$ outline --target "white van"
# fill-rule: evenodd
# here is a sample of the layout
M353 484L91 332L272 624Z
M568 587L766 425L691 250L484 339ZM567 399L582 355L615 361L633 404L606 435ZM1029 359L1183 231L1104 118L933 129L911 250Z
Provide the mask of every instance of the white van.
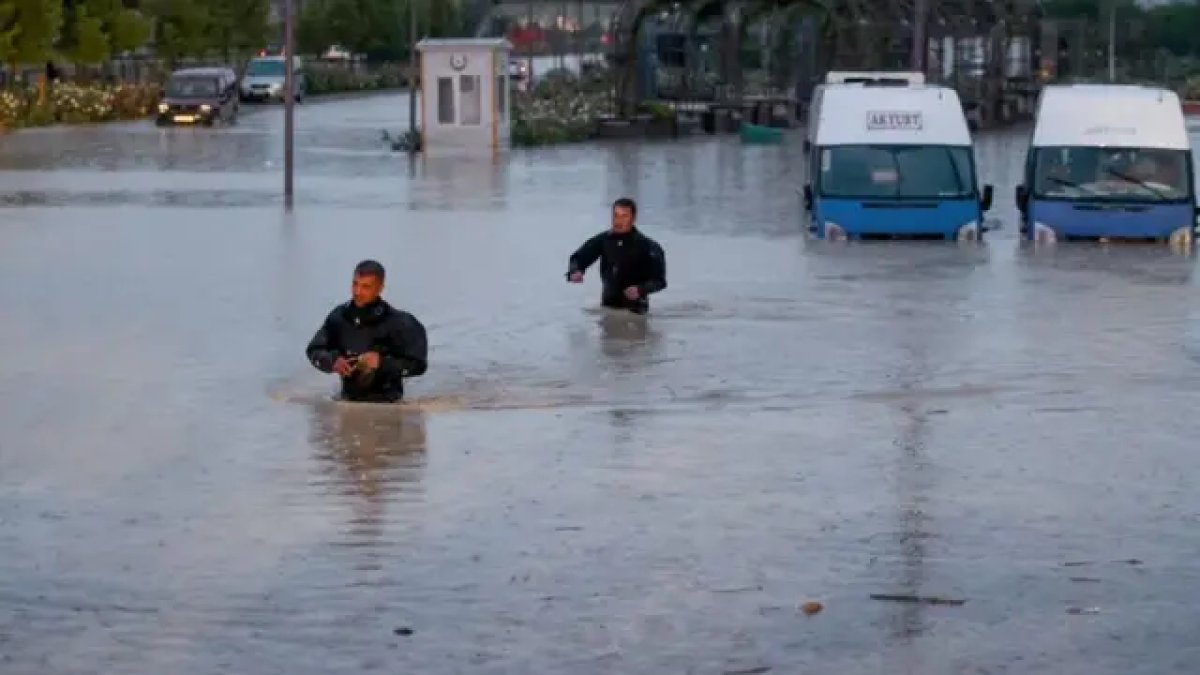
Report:
M1043 242L1071 239L1124 239L1163 240L1190 245L1194 241L1197 218L1192 149L1180 100L1173 91L1157 87L1101 84L1046 86L1038 100L1035 128L1027 153L1023 184L1017 187L1015 196L1021 216L1021 238Z
M915 83L850 82L822 84L814 95L809 122L808 181L804 187L805 207L811 217L809 231L819 239L918 238L978 240L986 229L982 217L992 204L992 186L978 187L972 140L958 94L947 87L925 85L915 78Z

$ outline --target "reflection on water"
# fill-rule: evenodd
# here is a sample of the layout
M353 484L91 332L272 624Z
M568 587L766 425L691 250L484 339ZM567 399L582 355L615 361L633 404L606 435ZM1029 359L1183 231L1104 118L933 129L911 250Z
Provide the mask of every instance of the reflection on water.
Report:
M422 482L426 465L426 425L424 412L405 410L393 405L330 402L313 406L311 414L310 442L319 449L317 470L319 477L314 483L333 498L345 498L351 509L342 545L364 549L358 569L369 570L378 569L380 554L372 550L388 544L386 533L388 523L397 520L404 522L409 519L397 513L388 513L388 509L408 509L421 500L423 492Z

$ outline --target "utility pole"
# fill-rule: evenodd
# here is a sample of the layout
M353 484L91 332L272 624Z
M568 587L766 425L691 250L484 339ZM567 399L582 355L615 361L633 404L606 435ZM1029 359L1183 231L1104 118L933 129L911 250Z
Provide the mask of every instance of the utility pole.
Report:
M417 98L418 92L417 85L419 74L419 69L417 65L417 19L416 8L417 0L408 0L410 27L410 42L409 109L410 121L409 130L414 139L417 132Z
M284 132L285 136L284 147L284 190L285 208L291 210L293 203L294 139L294 46L294 13L293 0L285 0L284 13L284 53L285 71L284 94Z
M912 50L910 56L910 70L924 73L927 47L926 28L928 13L928 0L915 0L912 24Z
M1108 76L1110 82L1115 82L1116 78L1115 58L1116 44L1116 26L1117 4L1116 0L1109 0L1108 53Z

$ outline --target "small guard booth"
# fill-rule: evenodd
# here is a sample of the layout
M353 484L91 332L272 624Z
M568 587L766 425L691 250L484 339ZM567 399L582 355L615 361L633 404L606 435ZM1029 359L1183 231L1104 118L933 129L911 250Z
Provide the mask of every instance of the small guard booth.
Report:
M508 63L512 45L505 39L425 39L416 44L420 59L420 111L419 120L422 152L428 156L459 156L468 155L491 156L510 147L510 120L511 104Z

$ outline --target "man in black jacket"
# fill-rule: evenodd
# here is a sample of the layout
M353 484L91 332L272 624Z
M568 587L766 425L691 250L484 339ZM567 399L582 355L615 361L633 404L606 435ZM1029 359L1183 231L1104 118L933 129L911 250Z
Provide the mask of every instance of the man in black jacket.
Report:
M307 346L307 359L322 372L337 374L342 378L342 398L355 401L390 402L403 398L403 378L421 376L427 370L427 339L425 327L412 314L393 308L381 298L386 272L381 264L371 259L358 264L354 271L351 301L333 309Z
M667 287L665 253L659 244L635 228L637 205L632 199L622 198L613 203L611 229L592 237L570 256L567 278L571 283L582 283L584 273L590 265L600 260L600 273L603 287L601 303L604 307L626 309L639 314L645 314L649 308L648 296Z

